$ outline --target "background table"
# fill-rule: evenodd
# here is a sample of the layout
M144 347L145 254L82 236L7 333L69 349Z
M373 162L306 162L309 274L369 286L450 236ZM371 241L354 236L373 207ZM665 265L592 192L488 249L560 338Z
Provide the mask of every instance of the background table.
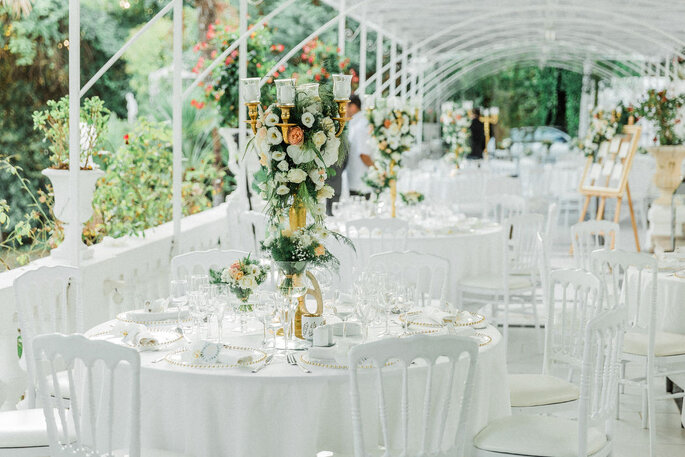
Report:
M153 364L164 353L144 352L142 356L141 390L142 396L142 446L163 448L199 457L266 456L294 457L313 456L323 450L353 454L353 440L350 412L348 374L346 370L311 367L312 373L307 375L295 366L287 365L282 357L275 358L271 365L254 375L244 368L210 370L186 368L170 365L166 361ZM471 437L491 420L510 414L509 392L507 383L505 355L499 332L492 326L478 331L491 336L492 342L480 349L471 414L468 423ZM262 337L231 334L224 339L234 344L253 344ZM410 392L419 404L423 404L423 390ZM412 367L409 372L414 376L420 376L424 368ZM371 423L378 416L375 410L365 411ZM106 323L90 331L98 332L112 323ZM376 431L372 427L365 432L372 435Z

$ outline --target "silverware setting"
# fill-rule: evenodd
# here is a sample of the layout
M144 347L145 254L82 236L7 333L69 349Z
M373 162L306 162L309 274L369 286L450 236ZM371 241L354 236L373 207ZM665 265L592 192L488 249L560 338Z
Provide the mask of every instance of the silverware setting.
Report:
M286 356L287 361L289 364L298 366L303 372L307 373L311 373L311 371L307 368L301 365L298 361L295 355L289 352Z
M250 372L255 373L256 373L268 365L269 365L273 358L273 354L271 354L267 356L265 360L262 364L255 368Z

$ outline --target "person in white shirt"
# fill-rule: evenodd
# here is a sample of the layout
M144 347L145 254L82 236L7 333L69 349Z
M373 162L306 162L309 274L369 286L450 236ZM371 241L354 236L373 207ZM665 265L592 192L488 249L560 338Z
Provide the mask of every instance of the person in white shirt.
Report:
M361 100L357 94L353 93L347 106L347 115L352 118L349 122L348 140L349 138L349 158L345 169L347 176L349 189L351 195L362 195L368 198L369 194L369 188L363 183L362 178L368 167L373 166L373 161L369 154L369 124L361 108Z

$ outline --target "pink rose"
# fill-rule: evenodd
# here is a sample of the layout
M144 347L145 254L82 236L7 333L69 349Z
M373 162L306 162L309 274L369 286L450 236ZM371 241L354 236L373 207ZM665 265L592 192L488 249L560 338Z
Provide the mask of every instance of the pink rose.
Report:
M290 128L288 132L288 140L289 144L294 145L302 145L304 138L304 132L299 126L295 126Z

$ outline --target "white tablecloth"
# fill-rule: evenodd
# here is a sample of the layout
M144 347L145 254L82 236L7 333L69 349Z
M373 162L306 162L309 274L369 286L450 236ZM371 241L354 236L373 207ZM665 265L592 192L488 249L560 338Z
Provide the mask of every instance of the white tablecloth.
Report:
M657 290L657 328L662 331L668 332L685 334L685 279L676 277L673 272L659 272L657 278L658 287ZM635 294L637 287L637 274L634 270L630 270L627 275L627 279L632 287L629 288L630 293ZM643 275L642 300L647 300L646 291L651 283L651 275Z
M142 356L142 447L156 447L199 457L227 457L238 456L261 457L312 457L323 450L353 454L353 440L350 412L348 374L346 370L311 367L312 374L305 374L297 367L286 364L280 356L256 375L243 368L208 370L171 366L167 362L151 363L160 357L160 352L143 352ZM492 342L480 349L474 394L469 423L471 437L492 420L510 414L509 392L507 382L505 355L500 333L492 326L478 331L492 337ZM251 338L251 344L262 337L238 337L230 335L225 339L234 344L246 344L245 338ZM423 390L410 394L422 404ZM409 373L420 374L423 367L412 367ZM369 419L378 418L375 410L369 412ZM103 326L91 331L101 331Z

